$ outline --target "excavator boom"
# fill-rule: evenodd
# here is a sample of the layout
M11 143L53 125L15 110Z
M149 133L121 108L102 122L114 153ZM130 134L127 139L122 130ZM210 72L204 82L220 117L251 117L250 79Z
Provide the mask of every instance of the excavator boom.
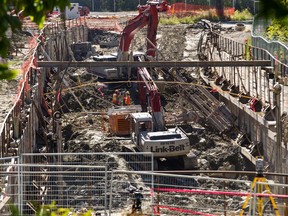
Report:
M163 113L161 107L161 101L157 86L151 77L149 73L146 68L138 68L138 88L140 104L141 104L143 110L147 111L147 107L151 107L151 111L155 128L153 129L156 131L161 131L165 129L164 122Z
M158 13L157 8L155 4L150 4L152 5L147 5L146 9L140 12L139 15L129 21L127 26L125 27L121 36L120 41L118 53L118 61L126 61L128 60L129 50L131 43L134 38L135 34L146 25L148 26L147 31L147 39L148 37L147 46L147 56L155 57L156 36L157 32L158 22Z

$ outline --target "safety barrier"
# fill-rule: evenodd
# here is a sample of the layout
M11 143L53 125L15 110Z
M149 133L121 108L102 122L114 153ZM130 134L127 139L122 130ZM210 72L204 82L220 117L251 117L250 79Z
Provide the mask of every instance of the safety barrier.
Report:
M48 104L44 99L45 92L49 91L49 87L46 82L47 77L50 75L51 71L47 70L38 70L35 60L36 56L38 57L38 51L45 49L48 56L54 59L66 59L69 51L66 49L56 51L55 49L66 47L68 40L72 41L87 40L88 34L84 34L84 28L75 29L77 26L82 25L80 27L84 25L83 21L78 21L74 20L68 22L71 31L64 29L65 25L61 22L51 23L46 26L36 35L34 35L29 44L30 48L30 53L26 56L22 66L23 78L19 84L19 91L14 104L11 109L7 114L0 128L0 158L5 158L18 155L25 152L33 152L37 147L39 139L39 134L44 135L48 133L47 124L52 123L47 119L51 116L51 111ZM6 177L9 176L8 181L2 186L6 195L6 198L2 196L2 200L7 201L7 196L11 200L16 203L19 203L19 198L16 193L18 185L15 177L15 173L11 174L11 169L5 171L6 163L5 159L1 159L0 163L4 170L1 173L1 180L5 181ZM1 209L7 209L6 202L1 202ZM63 30L67 30L68 35L67 38L63 39ZM26 30L31 32L32 34L39 31L30 31L29 25ZM14 192L9 192L12 188ZM51 36L50 38L46 36Z
M39 208L39 206L52 204L53 201L57 207L72 209L77 212L85 208L101 212L105 212L108 208L109 199L108 194L109 184L108 179L111 179L111 171L118 169L136 170L143 171L153 171L153 155L150 153L145 154L132 152L128 153L118 153L106 153L39 153L23 153L18 161L14 159L14 163L4 163L4 161L10 162L12 158L3 158L0 165L1 170L9 170L9 172L1 172L0 179L6 182L4 189L2 200L8 196L23 214L28 215L34 215ZM127 183L131 177L132 182L135 177L127 175L125 178ZM7 205L5 210L8 211Z
M9 210L6 204L9 202L17 202L19 197L15 196L10 196L10 194L15 194L17 189L15 186L18 180L17 176L14 173L15 169L14 165L19 163L18 162L19 157L9 157L5 158L0 158L0 164L3 166L0 166L1 173L0 178L0 215L4 214L9 211Z
M271 67L267 67L263 68L256 65L251 67L228 67L224 69L213 67L208 77L216 72L217 72L218 78L215 83L220 86L222 90L228 92L235 97L239 97L241 102L244 104L250 102L251 109L255 112L259 112L265 109L270 110L274 108L275 94L271 90L277 81L281 83L286 82L284 78L285 73L288 69L288 66L272 56L267 50L249 45L243 41L243 43L235 41L215 32L210 36L211 40L207 39L208 43L203 42L202 50L206 50L207 58L213 60L227 60L231 61L244 60L271 60ZM288 110L287 100L285 96L286 92L285 85L281 90L281 112ZM267 120L276 120L271 116L267 116ZM252 99L254 99L254 103Z
M214 15L215 16L217 15L217 11L215 5L217 4L214 2L207 2L201 1L203 2L195 1L184 1L188 3L180 2L172 4L167 12L168 15L171 15L182 16L202 14L206 12L208 16L209 13ZM234 9L231 4L227 4L227 2L226 2L223 9L224 15L228 17L234 14Z
M92 208L96 211L106 211L107 205L107 171L105 166L85 165L75 165L26 164L13 164L13 171L9 172L10 178L14 178L18 181L11 182L9 188L15 189L6 192L5 196L11 198L12 202L19 210L23 215L35 215L41 206L54 204L59 208L65 208L69 209L73 208L75 211L87 208ZM6 206L6 213L9 212Z
M199 215L237 215L240 211L247 196L251 195L250 203L244 212L256 211L259 203L255 198L261 197L265 208L264 213L271 213L270 196L275 199L280 215L283 215L285 204L285 199L287 202L288 196L285 192L288 185L282 185L269 182L264 183L271 188L271 194L267 194L267 190L255 192L251 187L251 181L245 180L228 179L222 178L213 178L202 176L192 176L155 173L114 170L112 173L110 192L109 215L119 211L123 214L131 213L135 198L133 193L128 192L134 187L138 188L142 187L143 200L142 201L142 213L145 215L180 215L184 214ZM132 175L137 176L136 180L128 182L125 176ZM258 214L249 214L253 216Z
M254 158L248 154L264 154L265 159L270 162L270 170L282 169L278 172L284 172L288 169L283 165L281 169L282 160L277 161L277 158L284 158L287 153L287 148L278 147L281 151L278 157L275 152L275 136L277 141L283 142L287 147L287 113L288 109L287 90L287 78L285 75L288 65L280 61L266 50L255 46L251 46L248 40L241 43L217 33L217 26L212 26L215 31L209 33L203 34L198 47L200 59L205 61L216 60L236 61L245 60L255 61L255 65L248 67L228 67L224 68L216 67L204 68L202 75L213 88L211 92L228 106L237 117L236 123L241 130L241 133L246 134L247 142L252 143L252 148L244 144L245 138L236 141L244 147L241 152L249 158ZM271 61L271 65L263 67L257 65L257 60L266 60ZM256 145L259 150L263 146L263 153L255 152L252 150ZM280 136L282 130L284 136ZM254 127L258 125L261 127ZM250 152L246 151L248 148Z
M260 204L265 214L274 211L271 199L272 197L281 216L288 202L287 184L278 184L266 179L254 181L233 179L236 174L226 174L232 175L230 179L215 177L220 174L210 174L210 176L165 174L148 171L126 171L131 170L152 169L153 156L148 154L143 157L142 153L65 153L61 154L24 154L19 161L16 157L14 164L0 164L1 170L9 168L9 173L1 172L0 179L9 175L9 186L2 198L9 197L24 215L33 215L41 206L55 203L56 208L67 208L74 212L78 211L91 210L102 215L119 213L126 214L131 213L135 198L135 190L142 188L143 201L141 206L143 214L154 215L179 215L183 214L206 215L234 215L240 212L246 202L244 213L253 212L257 214ZM8 212L8 207L0 209L3 214ZM26 159L34 163L25 163ZM11 158L1 160L11 161Z
M259 31L255 30L258 26L260 21L258 19L257 22L254 21L253 25L252 38L252 45L266 50L266 51L273 60L273 65L274 69L277 73L277 74L280 78L284 78L287 77L288 69L288 61L287 57L288 53L288 46L283 43L282 42L273 40L271 41L266 38ZM287 81L285 79L285 85L287 85ZM265 22L262 19L263 23Z

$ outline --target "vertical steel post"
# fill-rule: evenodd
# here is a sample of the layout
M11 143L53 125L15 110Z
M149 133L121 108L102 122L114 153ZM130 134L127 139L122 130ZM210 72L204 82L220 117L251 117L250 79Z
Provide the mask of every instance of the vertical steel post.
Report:
M107 187L106 188L105 186L105 196L104 194L105 198L105 202L104 200L105 204L104 202L105 208L105 214L104 212L105 216L107 215ZM108 181L107 170L107 166L105 166L105 185L107 186L108 185ZM111 190L110 191L111 193ZM111 198L111 195L110 196Z
M281 117L280 99L281 89L282 89L280 84L277 82L273 87L273 91L275 95L274 98L275 98L276 112L276 165L276 170L278 173L282 173L282 144L281 146L282 141L281 124ZM279 180L282 178L280 177L278 178L280 178ZM278 181L281 182L283 181Z
M111 173L110 186L110 190L109 205L109 216L111 216L112 202L112 193L113 179L114 178L113 173L113 169Z
M285 210L284 215L287 216L288 216L288 198L286 198L285 205ZM288 182L288 176L286 176L285 179L285 183L287 186ZM288 187L286 187L286 194L288 194ZM286 151L288 150L286 149L285 149Z

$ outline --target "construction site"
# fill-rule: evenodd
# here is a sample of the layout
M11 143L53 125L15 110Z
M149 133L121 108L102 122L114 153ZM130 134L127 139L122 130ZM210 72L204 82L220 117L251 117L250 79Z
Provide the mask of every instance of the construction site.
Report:
M12 215L11 204L17 208L21 215L36 215L44 207L50 206L50 211L67 209L67 215L109 215L113 216L144 215L203 215L207 216L232 215L288 216L288 153L287 149L288 133L287 64L286 59L287 47L279 42L269 42L257 34L266 27L250 22L244 23L214 23L204 19L194 24L160 25L161 16L169 16L171 6L164 0L140 5L135 12L122 15L85 16L64 21L51 17L42 30L27 19L23 21L23 32L13 36L13 60L22 62L14 67L22 68L23 74L13 81L1 80L1 96L0 162L1 167L0 184L0 215ZM198 10L205 11L205 7L192 7Z

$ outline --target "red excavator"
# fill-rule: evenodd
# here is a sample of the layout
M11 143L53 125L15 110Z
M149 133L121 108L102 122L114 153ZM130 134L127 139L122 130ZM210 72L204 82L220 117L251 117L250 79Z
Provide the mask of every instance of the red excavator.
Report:
M136 33L145 26L147 26L147 49L146 54L148 58L151 57L155 57L156 38L158 23L158 17L157 4L153 2L152 4L152 2L146 5L145 4L145 9L139 11L139 15L134 18L128 21L128 23L125 28L124 28L121 36L118 50L117 59L119 61L128 61L129 59L129 50L132 40L133 40Z
M146 59L154 59L156 51L156 39L158 24L158 11L164 11L168 9L168 5L167 0L160 0L156 1L148 1L146 5L142 5L138 6L139 14L134 18L128 21L128 23L123 30L120 40L118 51L116 55L95 56L92 58L96 61L107 61L105 60L114 61L122 61L135 60L139 58L137 57L145 54L141 53L135 53L132 55L130 55L129 50L132 42L136 33L144 27L147 26L147 43ZM130 79L131 75L130 69L124 68L97 68L96 74L101 77L110 80L123 80Z
M124 112L123 107L113 108L113 111L109 110L109 119L111 127L110 129L113 134L123 134L122 128L128 128L127 125L131 125L130 130L127 130L127 135L130 134L133 141L139 151L144 152L153 152L155 158L172 158L170 157L181 159L184 168L193 168L195 160L194 157L192 162L188 155L190 151L190 143L189 139L185 133L180 127L166 129L164 122L164 113L161 104L160 96L157 87L150 74L146 68L138 68L137 73L137 77L138 95L142 109L142 112L136 112L130 113ZM146 59L150 60L154 59L156 51L156 38L158 23L158 19L159 1L155 2L149 1L146 5L141 7L139 11L139 15L129 21L127 25L124 29L120 41L117 57L118 61L129 61L129 51L131 42L138 31L145 26L147 26L147 44ZM138 57L137 61L141 61L141 57ZM130 76L129 72L127 72L128 80ZM167 1L162 1L163 4L167 4ZM123 75L127 71L122 70Z

